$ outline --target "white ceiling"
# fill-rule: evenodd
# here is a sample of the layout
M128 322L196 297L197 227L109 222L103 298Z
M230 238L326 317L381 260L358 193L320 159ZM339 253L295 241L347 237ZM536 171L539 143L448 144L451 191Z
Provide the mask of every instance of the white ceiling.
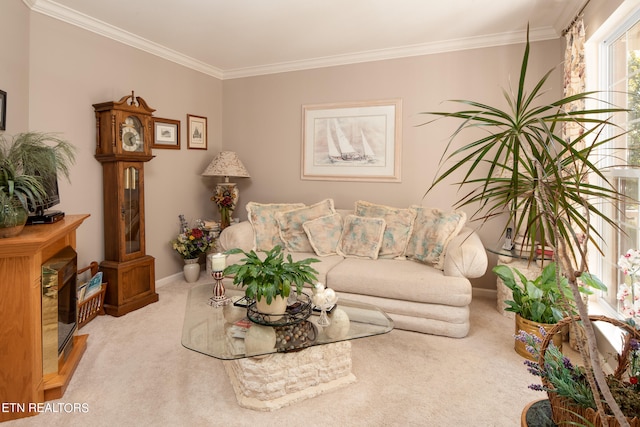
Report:
M426 54L439 52L523 42L527 23L531 25L531 40L558 38L587 0L55 0L23 0L32 10L81 27L220 78L231 78Z

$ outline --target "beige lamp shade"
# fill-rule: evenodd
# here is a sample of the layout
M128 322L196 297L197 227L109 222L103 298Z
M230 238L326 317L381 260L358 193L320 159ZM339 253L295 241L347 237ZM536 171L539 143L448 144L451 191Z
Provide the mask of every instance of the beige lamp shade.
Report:
M202 174L204 176L224 176L227 182L229 177L250 177L250 176L247 170L240 160L236 153L231 151L223 151L218 153L210 163Z

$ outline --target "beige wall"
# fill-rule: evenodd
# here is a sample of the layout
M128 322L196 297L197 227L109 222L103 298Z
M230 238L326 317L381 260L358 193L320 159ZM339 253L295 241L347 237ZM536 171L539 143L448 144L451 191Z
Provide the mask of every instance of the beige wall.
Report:
M440 122L424 127L416 127L426 119L419 112L451 107L440 101L456 98L472 99L503 106L501 90L517 77L523 48L522 44L247 78L221 81L29 10L21 0L0 1L0 34L6 41L0 66L0 88L9 92L8 135L27 130L59 131L78 147L78 162L72 171L71 184L61 181L62 200L61 209L69 213L87 212L92 216L79 232L78 245L81 263L102 259L103 251L101 165L94 159L95 125L92 104L117 99L134 91L156 109L155 116L182 120L182 150L154 150L155 158L146 165L147 252L156 258L156 277L160 279L181 271L181 262L167 244L178 230L177 214L184 213L189 219L217 217L209 199L214 182L199 176L214 154L223 148L237 151L252 175L251 179L237 179L242 194L238 214L245 219L244 205L251 200L264 202L287 201L313 202L326 197L334 198L338 207L350 207L359 199L396 206L422 204L448 209L456 199L455 188L449 185L438 186L423 202L422 197L432 179L447 137L456 125L452 122ZM402 183L373 183L306 181L300 180L301 109L304 104L375 100L402 98ZM533 43L531 75L534 79L561 62L563 40ZM186 113L209 117L209 148L207 152L186 149ZM501 223L483 225L480 234L486 246L498 245ZM473 284L478 287L495 288L495 279L490 273ZM551 90L557 96L561 87L560 72L551 79Z
M28 123L29 85L28 67L29 63L29 40L30 12L28 7L20 0L10 0L0 2L0 40L2 40L2 54L0 60L0 90L7 92L6 133L8 135L24 130Z
M626 0L597 0L595 1L591 1L585 8L583 17L583 21L585 29L585 36L587 40L592 36L595 31L599 29L609 16L611 16ZM632 2L627 0L627 4Z
M271 202L300 201L310 203L329 197L334 199L337 207L352 208L358 199L399 207L421 204L449 210L457 199L455 188L450 185L440 185L422 201L423 196L431 182L448 137L458 123L442 121L423 127L416 127L428 119L419 112L441 110L452 106L440 102L449 99L471 99L505 107L501 89L508 87L509 81L517 82L524 44L515 45L304 71L224 81L223 147L237 151L251 175L251 179L237 179L241 194L239 216L246 218L244 206L248 201ZM374 100L402 98L402 183L333 182L301 180L300 175L302 105L308 104ZM532 48L530 74L536 80L562 61L562 40L534 43ZM498 246L502 224L498 221L484 225L479 233L487 246ZM490 272L481 280L475 281L474 286L495 288L495 277ZM555 72L548 87L558 96L561 87L560 72ZM470 216L473 210L465 209Z
M0 88L8 92L9 103L7 136L28 130L59 132L77 147L77 162L71 172L71 184L60 180L61 204L57 208L68 213L88 213L92 215L78 231L79 264L103 260L102 167L95 157L95 118L92 104L119 99L135 90L135 94L144 98L151 107L156 109L154 116L181 120L182 150L154 150L155 158L145 165L147 252L156 258L156 277L160 279L181 271L181 260L170 248L169 242L179 231L178 214L184 213L188 219L214 217L214 209L209 199L213 184L199 175L221 147L222 84L219 80L59 21L28 10L21 0L7 0L0 3L0 17L12 16L2 20L0 32L7 33L3 59L0 65ZM187 113L208 117L208 151L186 149L186 117Z

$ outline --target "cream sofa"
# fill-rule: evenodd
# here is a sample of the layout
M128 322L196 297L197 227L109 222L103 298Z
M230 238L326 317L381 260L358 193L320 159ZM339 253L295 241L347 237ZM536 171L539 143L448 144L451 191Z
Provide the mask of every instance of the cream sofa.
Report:
M470 327L469 306L472 299L472 287L469 279L482 276L487 268L487 256L479 237L471 228L463 227L466 217L462 213L462 219L436 247L443 250L434 262L422 259L409 249L410 242L395 242L387 234L380 239L389 238L389 242L404 245L401 256L388 252L385 259L384 246L378 239L380 227L386 231L403 229L404 235L409 232L414 240L425 233L432 233L416 223L443 223L440 219L434 221L416 218L415 210L393 208L361 202L356 203L356 210L334 210L331 198L314 205L288 204L270 205L251 203L247 205L250 220L238 223L224 229L219 238L221 250L240 248L246 251L267 249L281 243L295 260L313 257L321 261L311 265L319 272L318 280L336 291L340 297L376 305L385 311L394 321L396 328L413 331L459 338L467 336ZM345 242L351 234L368 245L372 240L380 244L372 244L373 255L360 253ZM374 226L375 230L366 229L367 239L362 238L362 228L357 228L360 221ZM398 226L398 218L406 214L410 228ZM228 264L239 262L243 254L228 257ZM325 242L332 239L336 246L335 254L331 252L332 243L323 249ZM367 212L372 215L367 219L359 215ZM308 241L296 246L296 239ZM435 210L439 219L442 214ZM329 230L337 228L332 234Z

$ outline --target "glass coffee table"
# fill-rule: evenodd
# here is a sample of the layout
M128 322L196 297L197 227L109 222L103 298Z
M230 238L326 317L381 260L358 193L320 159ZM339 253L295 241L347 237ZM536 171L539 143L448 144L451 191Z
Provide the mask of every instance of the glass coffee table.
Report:
M222 307L212 307L207 303L212 294L213 284L196 285L189 291L182 334L182 345L188 349L222 360L240 405L250 409L270 411L351 383L357 380L351 371L351 340L388 333L393 329L393 320L380 309L372 305L339 298L336 306L328 313L332 324L324 328L317 325L320 313L315 311L304 321L296 325L272 327L258 324L247 320L247 307L232 304ZM274 332L277 337L276 345L252 347L247 351L249 335L254 339L267 335L267 340L273 340ZM244 290L227 289L226 294L235 302L244 296ZM295 345L283 345L288 335Z
M237 322L242 328L247 312L247 307L229 305L222 307L212 307L208 305L208 301L212 294L212 284L194 286L189 292L184 321L182 337L182 345L191 350L213 357L224 360L229 360L280 352L286 352L286 349L280 349L276 348L247 355L242 349L242 345L238 342L243 340L237 336L243 335L234 326ZM349 322L346 332L329 335L331 325L326 329L316 325L320 312L314 311L307 321L312 323L316 333L315 339L307 341L309 347L328 344L341 341L345 341L387 333L393 329L393 320L379 308L372 305L343 299L339 299L335 308L329 314L330 319L342 314L340 310L348 316ZM225 294L235 301L244 296L244 290L227 289Z

